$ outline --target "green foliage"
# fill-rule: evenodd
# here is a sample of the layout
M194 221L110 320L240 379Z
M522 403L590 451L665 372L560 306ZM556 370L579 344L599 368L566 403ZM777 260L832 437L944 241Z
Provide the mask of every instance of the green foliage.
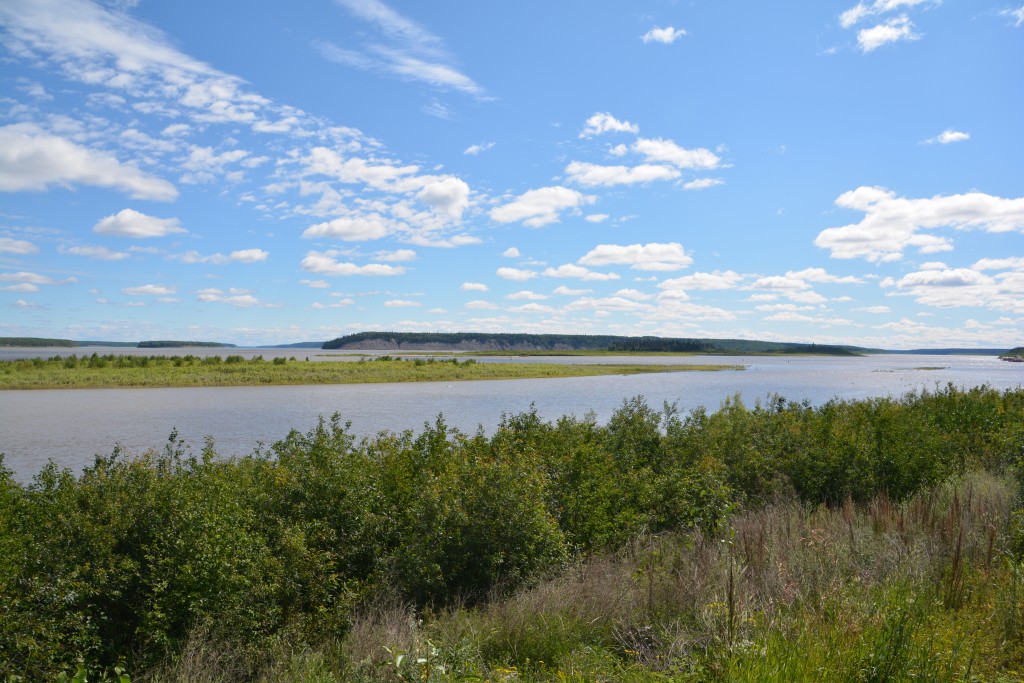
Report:
M751 408L732 398L713 414L700 409L683 416L672 405L656 411L639 398L627 400L603 426L591 416L544 421L533 410L505 417L492 435L463 433L439 419L421 430L357 440L337 415L243 458L220 459L212 443L194 456L172 435L165 449L131 457L116 449L78 476L50 464L26 487L15 482L0 460L0 678L51 679L75 657L107 670L125 656L135 671L176 657L200 629L211 642L228 642L250 669L288 638L302 642L345 637L366 605L395 597L424 615L516 591L575 563L671 532L686 531L699 547L731 548L726 571L742 583L746 571L777 577L782 558L766 556L766 539L795 534L789 554L814 553L844 543L841 553L859 559L872 538L854 530L855 506L870 504L875 528L905 528L911 519L937 534L927 547L946 548L944 564L930 571L933 600L949 612L972 608L978 571L995 571L1000 551L1024 547L1023 535L971 498L948 500L949 513L927 512L928 501L897 514L885 511L927 490L971 470L1022 472L1024 392L947 388L894 399L835 401L818 408L774 398ZM661 637L632 622L615 629L577 612L518 627L521 656L569 658L570 633L584 628L605 651L621 640L620 651L648 652ZM694 626L692 608L658 606L658 592L667 580L679 591L707 570L680 565L678 550L628 551L637 564L629 584L642 591L634 607ZM726 527L734 510L757 510L794 497L807 511L824 502L835 509L800 515L769 532ZM727 624L728 644L744 633L729 590L713 603L728 605L727 612L705 610L700 620ZM818 546L819 516L846 515L850 528L828 546ZM881 669L924 661L916 643L871 666ZM1005 632L1020 640L1019 606L1013 599L1000 608ZM899 620L863 633L894 642L905 633ZM410 361L388 360L351 366L418 368ZM93 356L77 359L78 364L140 362ZM914 554L904 536L895 535L884 544ZM981 541L962 535L968 521L985 530ZM276 367L257 359L229 364L243 369ZM182 367L207 367L211 361L184 355ZM419 369L456 368L460 363L425 361ZM831 641L817 633L814 647L828 653ZM807 570L813 590L826 591ZM849 570L862 576L870 563Z

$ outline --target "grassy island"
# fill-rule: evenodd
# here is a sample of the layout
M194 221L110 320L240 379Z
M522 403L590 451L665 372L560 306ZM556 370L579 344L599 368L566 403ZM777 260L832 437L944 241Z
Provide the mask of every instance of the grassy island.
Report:
M439 418L421 430L357 439L338 416L243 457L221 458L212 442L194 454L172 434L163 450L134 455L115 450L78 475L51 464L25 486L0 464L0 681L39 681L74 680L211 683L228 681L578 683L591 682L1024 681L1024 391L949 388L902 397L810 405L776 398L752 407L729 399L716 412L650 408L641 398L626 400L605 425L590 417L543 420L534 411L506 416L492 434L459 432Z
M268 361L259 356L249 359L234 354L226 357L97 355L74 356L0 362L0 389L43 389L232 386L380 383L555 378L693 371L738 370L743 366L727 365L556 364L538 363L479 363L474 360L405 359L383 356L372 360L348 361L300 361L278 357Z

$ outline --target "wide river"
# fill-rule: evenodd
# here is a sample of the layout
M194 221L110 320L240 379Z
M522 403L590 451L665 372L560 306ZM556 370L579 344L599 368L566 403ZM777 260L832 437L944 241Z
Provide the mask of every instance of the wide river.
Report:
M863 357L588 357L478 358L480 362L661 363L739 364L746 367L740 371L675 373L587 378L388 384L199 388L0 391L0 453L19 481L28 481L50 459L77 472L92 463L96 454L109 454L116 444L133 454L164 445L173 428L197 453L208 435L213 438L220 455L239 455L281 439L292 429L309 430L319 417L339 413L357 435L371 436L381 431L417 430L442 414L447 423L464 431L493 430L504 413L514 414L534 407L544 419L592 412L603 422L627 399L641 394L653 408L674 402L684 412L700 406L715 410L725 398L739 394L748 405L774 395L818 405L833 398L848 399L902 395L909 391L944 387L948 382L963 388L985 384L1000 390L1024 386L1024 365L981 356L878 355ZM356 357L317 350L275 349L166 350L96 349L97 353L173 353L262 355L266 360L278 355L347 361ZM0 349L0 359L80 353L83 349Z

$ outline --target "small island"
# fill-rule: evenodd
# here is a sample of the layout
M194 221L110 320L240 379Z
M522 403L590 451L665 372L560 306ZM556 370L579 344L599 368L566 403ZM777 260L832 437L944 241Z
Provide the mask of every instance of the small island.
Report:
M475 360L421 358L409 359L382 356L372 360L344 361L301 361L277 357L268 361L259 356L247 359L240 355L198 357L193 355L169 356L94 355L27 359L0 362L0 389L53 389L244 386L427 382L559 378L694 371L742 370L740 365L676 364L617 364L479 363Z
M1024 363L1024 346L1012 349L1000 356L1000 359L1006 361L1011 362Z

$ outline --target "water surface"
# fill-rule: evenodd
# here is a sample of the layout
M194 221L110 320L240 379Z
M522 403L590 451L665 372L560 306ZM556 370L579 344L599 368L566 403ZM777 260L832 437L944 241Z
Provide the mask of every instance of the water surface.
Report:
M725 398L739 394L749 405L775 394L817 405L834 398L857 399L953 385L967 387L986 384L998 389L1016 388L1024 384L1024 365L1004 362L992 357L968 356L880 355L863 357L482 357L479 362L634 363L741 364L746 370L577 378L428 383L300 386L0 391L0 450L20 481L27 481L50 459L76 471L91 464L96 454L109 454L116 443L133 454L163 445L174 428L196 452L210 435L222 455L249 454L259 443L268 444L284 437L290 429L309 430L319 417L339 413L357 435L371 436L381 431L417 430L443 413L446 422L464 431L493 430L504 413L515 413L535 407L542 418L553 419L570 413L581 417L592 411L602 423L627 399L641 394L655 408L669 401L685 411L701 406L715 410ZM322 358L325 351L297 349L173 349L165 353L237 353ZM57 351L81 353L82 349L47 350L30 354L48 356ZM354 360L352 355L330 354L334 360ZM115 349L110 352L142 351L148 354L155 350Z

